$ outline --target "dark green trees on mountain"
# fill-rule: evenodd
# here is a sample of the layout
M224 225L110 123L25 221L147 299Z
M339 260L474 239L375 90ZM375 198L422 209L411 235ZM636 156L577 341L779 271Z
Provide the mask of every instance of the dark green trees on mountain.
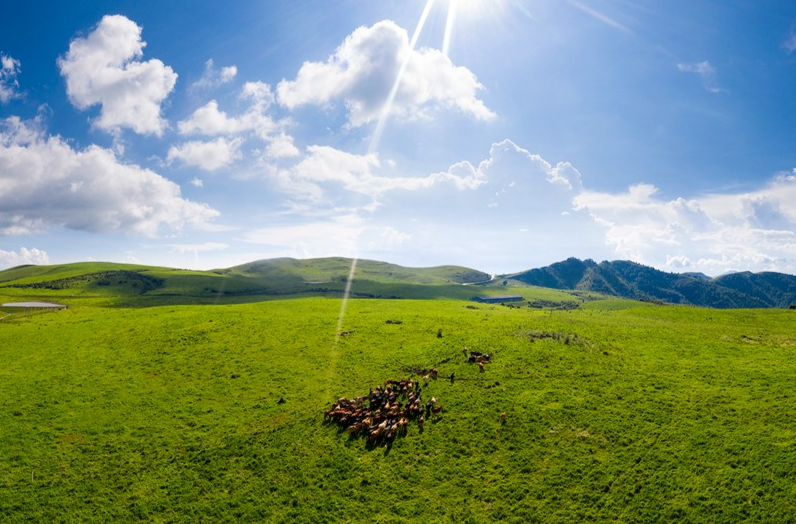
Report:
M570 258L543 268L535 269L503 277L533 285L565 290L579 290L599 292L632 299L721 308L759 308L770 307L785 308L796 302L796 276L769 272L753 274L749 272L730 274L712 279L701 274L683 274L669 273L629 261L618 261L597 263L589 259L583 261L576 258Z

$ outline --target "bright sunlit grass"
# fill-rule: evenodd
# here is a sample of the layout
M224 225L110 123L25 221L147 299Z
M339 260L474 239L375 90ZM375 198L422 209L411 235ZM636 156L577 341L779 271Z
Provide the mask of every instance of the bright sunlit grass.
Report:
M721 311L647 305L616 310L535 311L455 301L350 300L343 327L352 334L339 340L335 366L329 366L340 300L318 298L227 306L172 306L140 309L77 307L57 313L3 319L0 330L0 513L7 522L124 522L141 521L298 522L367 521L381 522L741 522L787 522L795 511L792 492L796 459L791 421L796 414L792 391L796 334L792 312L780 310ZM322 411L340 396L351 398L390 378L406 377L409 367L438 367L442 379L430 381L423 394L436 397L445 410L421 432L414 426L390 447L372 447L323 422ZM463 360L462 345L494 356L483 373Z

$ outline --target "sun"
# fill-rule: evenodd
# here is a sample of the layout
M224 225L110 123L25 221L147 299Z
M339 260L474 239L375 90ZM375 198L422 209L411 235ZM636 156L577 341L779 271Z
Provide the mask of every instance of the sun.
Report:
M502 10L503 0L447 0L447 14L445 30L443 40L442 52L448 57L452 32L458 16L478 20L483 20L494 15Z
M477 14L488 10L495 6L498 2L498 0L448 0L449 6L454 6L462 12L469 14Z

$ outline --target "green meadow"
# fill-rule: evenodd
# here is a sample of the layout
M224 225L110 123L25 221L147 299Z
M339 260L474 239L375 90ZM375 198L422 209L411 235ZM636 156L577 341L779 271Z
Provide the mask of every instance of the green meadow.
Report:
M459 300L350 299L340 322L340 298L311 297L246 303L110 308L77 298L67 310L47 313L13 312L0 321L0 517L3 522L621 522L793 522L796 514L796 312L783 310L716 310L654 305L618 300L594 300L570 311L482 304ZM409 378L412 370L433 368L440 374L423 388L423 400L435 397L443 411L389 443L349 437L346 431L324 420L324 412L340 397L355 398L390 379ZM492 355L483 372L465 360L464 347Z

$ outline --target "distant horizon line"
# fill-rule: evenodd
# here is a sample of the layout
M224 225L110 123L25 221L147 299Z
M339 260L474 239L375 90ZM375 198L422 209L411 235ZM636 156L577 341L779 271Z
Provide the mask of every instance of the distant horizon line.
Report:
M330 260L337 259L348 262L355 259L360 261L380 263L411 269L428 269L452 266L480 272L489 275L492 279L509 277L535 270L542 269L573 259L582 262L592 261L597 265L608 263L625 262L649 268L666 273L689 276L690 275L700 275L713 279L732 274L748 273L752 274L769 273L777 273L787 275L795 274L782 271L774 271L730 270L714 275L695 270L679 272L661 268L627 259L602 260L598 262L593 258L568 257L542 266L534 267L512 272L498 273L483 270L476 267L457 264L438 264L422 266L404 265L380 259L338 255L311 257L279 256L260 258L229 266L203 269L134 262L118 262L110 260L90 260L56 263L41 264L33 263L21 264L3 269L0 269L0 273L24 267L49 267L79 264L111 264L131 266L159 267L184 271L205 271L209 272L229 269L259 262L281 260L307 261L316 260Z

